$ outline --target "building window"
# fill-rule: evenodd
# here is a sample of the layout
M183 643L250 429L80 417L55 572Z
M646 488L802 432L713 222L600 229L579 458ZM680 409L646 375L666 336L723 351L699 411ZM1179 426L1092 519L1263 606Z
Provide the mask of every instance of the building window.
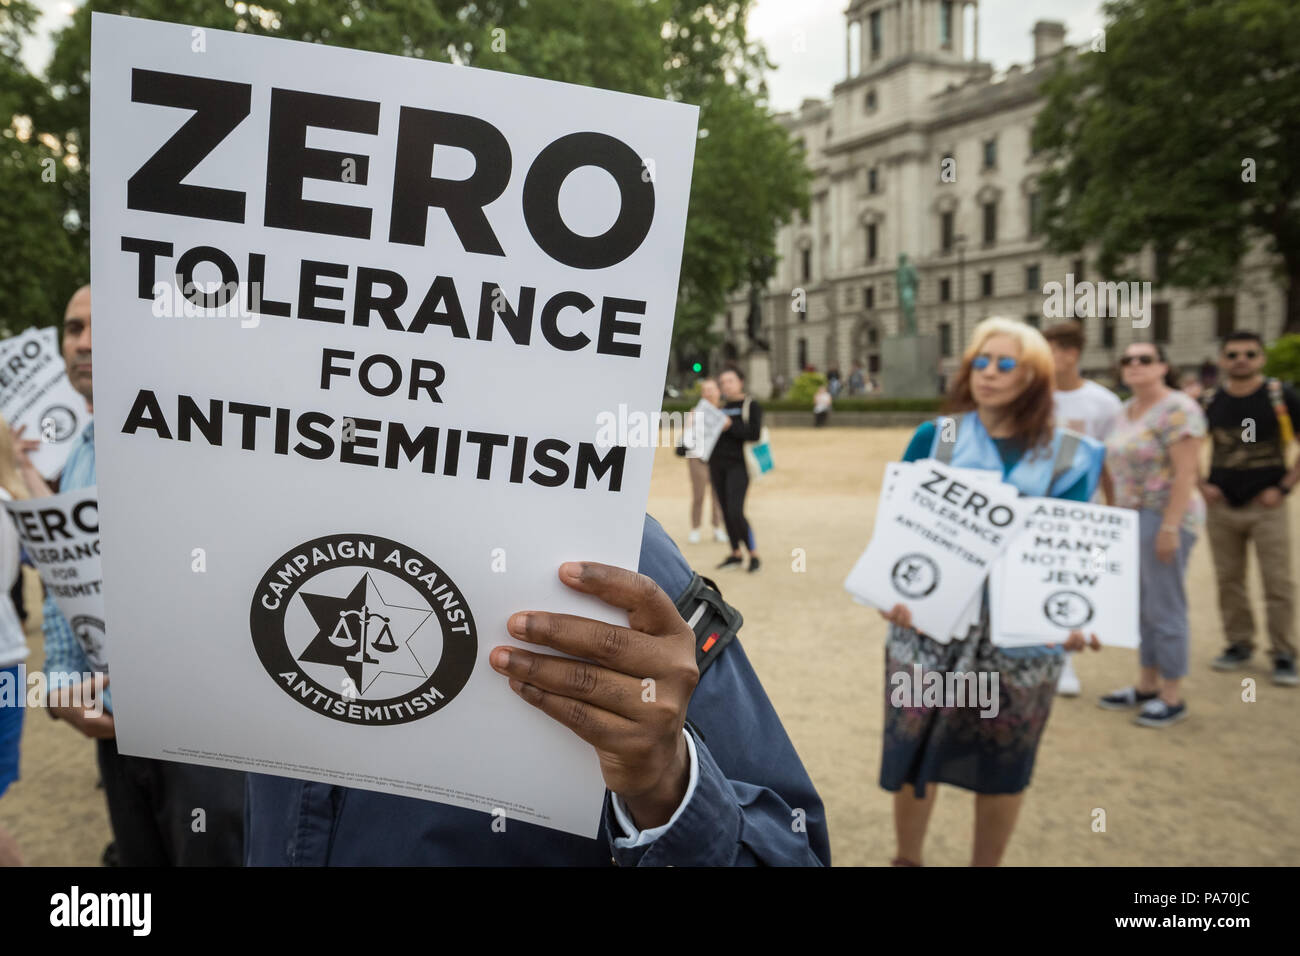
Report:
M865 95L865 108L867 112L874 112L877 107L877 93L874 88L867 91Z
M946 322L942 322L938 324L938 328L940 343L940 351L942 357L950 357L952 354L952 343L951 324Z
M874 348L878 343L878 329L873 325L868 328L867 333L867 345Z
M1085 280L1085 261L1082 257L1074 260L1072 267L1074 280L1076 284Z
M879 190L879 184L878 169L873 167L868 170L867 179L868 177L868 190L869 194L877 194Z
M953 0L942 0L940 11L940 44L943 49L951 49L953 36Z
M1153 307L1153 342L1160 344L1168 344L1170 331L1170 304L1166 303L1155 303Z
M987 170L995 169L997 165L997 142L996 138L991 138L983 143L983 168Z
M880 57L882 50L882 16L880 11L876 11L870 14L869 22L870 36L870 45L871 57L873 60Z
M1041 223L1041 207L1040 196L1038 192L1034 191L1029 194L1028 199L1028 235L1031 239L1039 234Z
M1102 347L1108 349L1113 349L1115 346L1115 338L1116 320L1114 316L1107 315L1102 317L1102 327L1101 331Z
M944 277L939 280L939 298L940 302L947 302L951 301L951 278Z
M981 273L981 295L986 298L993 296L994 292L993 271L986 271Z
M869 310L874 308L874 286L869 285L864 288L864 300L865 308Z
M1235 296L1224 296L1214 299L1215 317L1215 337L1220 341L1236 330L1235 315Z
M725 323L725 327L728 332L733 331L733 317L732 313L728 310L726 314Z
M983 216L983 241L986 246L995 244L997 237L997 202L988 202L983 204L982 210Z
M810 248L806 248L801 251L801 261L802 280L806 282L811 280L812 274L812 253Z
M948 211L941 214L941 245L942 251L946 252L951 251L954 243L955 233L955 215L953 211Z
M1037 264L1026 266L1026 291L1033 293L1042 292L1040 266Z
M877 224L871 223L866 225L866 243L867 263L873 263L877 258Z
M1039 328L1041 323L1041 319L1038 313L1025 314L1024 320L1026 324L1034 328Z
M797 340L797 357L798 367L801 372L808 367L808 352L807 341L804 337Z

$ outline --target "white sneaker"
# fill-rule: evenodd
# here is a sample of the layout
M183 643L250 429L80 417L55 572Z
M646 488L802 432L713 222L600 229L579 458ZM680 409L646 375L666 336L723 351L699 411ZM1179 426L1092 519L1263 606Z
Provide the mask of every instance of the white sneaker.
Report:
M701 540L701 536L698 529L692 529L688 536L688 542L692 544L698 544Z
M1066 652L1064 665L1056 689L1058 694L1071 697L1078 696L1081 692L1081 683L1073 667L1070 654Z
M721 543L729 543L729 537L724 529L714 527L714 541Z

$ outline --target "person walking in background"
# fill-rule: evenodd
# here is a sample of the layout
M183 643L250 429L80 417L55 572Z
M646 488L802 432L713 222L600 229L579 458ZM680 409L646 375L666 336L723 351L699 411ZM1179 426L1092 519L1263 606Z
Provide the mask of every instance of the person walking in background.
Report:
M1055 372L1053 398L1056 425L1074 430L1104 442L1122 405L1118 397L1104 386L1083 378L1078 370L1084 344L1083 326L1077 321L1065 321L1045 329L1044 336L1051 349ZM1081 693L1081 683L1073 666L1070 655L1066 655L1057 692L1066 696L1076 696ZM1099 491L1093 496L1096 501L1103 495L1108 502L1114 497L1109 475L1103 464Z
M965 638L942 643L912 628L910 610L902 603L881 615L891 622L886 648L886 697L892 682L889 675L922 669L926 674L995 673L999 707L988 717L978 706L886 707L880 786L894 794L894 819L897 842L895 865L920 865L923 844L939 782L976 792L972 866L998 865L1009 842L1034 765L1038 744L1050 712L1063 659L1062 648L1052 646L998 647L991 640L986 590L978 624ZM955 466L997 471L1022 494L1088 502L1096 489L1102 465L1102 445L1092 438L1052 426L1054 366L1048 344L1036 328L996 316L977 325L955 376L947 407L956 428L939 428L936 420L921 424L907 447L903 461L936 458ZM1074 630L1064 647L1075 651L1085 646L1085 635ZM1093 634L1088 646L1101 646Z
M1139 518L1140 630L1140 667L1137 685L1115 691L1099 699L1099 706L1117 711L1140 707L1136 722L1142 726L1163 727L1186 718L1187 708L1179 687L1188 669L1189 629L1184 579L1189 553L1204 523L1205 505L1197 489L1199 446L1207 430L1200 406L1176 387L1177 381L1161 346L1146 342L1128 345L1121 360L1121 379L1132 392L1106 440L1107 464L1113 480L1116 506L1136 510Z
M849 392L850 396L854 396L862 394L865 390L865 380L863 368L860 363L855 362L852 367L849 378Z
M715 489L713 488L708 465L693 447L694 412L688 414L685 430L684 455L687 460L692 493L691 516L691 530L687 540L693 544L701 542L700 526L702 521L704 498L708 496L711 507L711 520L714 540L723 544L729 540L725 530L721 506ZM721 394L717 382L712 378L701 381L701 398L717 407L721 407Z
M0 517L0 596L0 683L8 684L13 692L0 696L0 798L19 777L20 745L27 691L20 666L29 653L19 615L10 594L15 579L21 584L20 544L16 528L6 514ZM0 500L24 500L29 494L16 470L12 436L7 422L0 418ZM23 865L16 839L0 824L0 867Z
M709 460L710 476L722 506L732 552L717 568L722 569L743 565L742 546L749 552L749 572L759 571L760 561L753 532L744 513L744 505L749 483L749 478L745 456L745 443L759 440L762 430L762 409L758 402L745 395L743 372L730 366L718 377L724 403L722 409L728 416Z
M833 396L826 385L821 385L815 394L813 399L814 427L824 427L828 422L833 403Z
M1300 416L1300 400L1293 389L1263 375L1264 351L1260 337L1244 330L1228 336L1220 350L1221 385L1203 398L1212 444L1210 475L1200 486L1208 506L1207 528L1216 572L1219 606L1228 648L1212 663L1217 670L1230 670L1244 666L1253 654L1255 622L1246 590L1247 543L1253 541L1263 584L1267 624L1273 660L1273 682L1290 687L1297 684L1295 633L1296 612L1286 497L1300 480L1300 457L1288 471L1286 459Z

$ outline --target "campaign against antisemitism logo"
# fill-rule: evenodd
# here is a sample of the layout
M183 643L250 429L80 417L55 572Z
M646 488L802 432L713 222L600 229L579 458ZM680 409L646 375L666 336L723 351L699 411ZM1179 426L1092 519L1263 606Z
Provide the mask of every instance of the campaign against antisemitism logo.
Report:
M310 540L279 557L259 582L252 600L250 627L255 648L268 673L287 694L316 712L340 721L369 725L392 725L425 718L449 704L465 687L477 658L477 639L473 616L462 593L437 565L426 556L391 539L365 534L337 534Z
M76 433L78 421L76 414L71 408L61 404L54 404L39 415L42 427L42 435L47 441L62 442L70 438Z
M1058 591L1048 596L1044 603L1044 613L1049 621L1058 626L1070 629L1077 629L1088 623L1094 615L1094 609L1090 600L1084 595L1075 591Z
M939 582L940 576L939 569L936 563L926 555L918 553L912 553L904 556L895 563L891 572L891 580L896 590L910 598L924 597L934 591Z

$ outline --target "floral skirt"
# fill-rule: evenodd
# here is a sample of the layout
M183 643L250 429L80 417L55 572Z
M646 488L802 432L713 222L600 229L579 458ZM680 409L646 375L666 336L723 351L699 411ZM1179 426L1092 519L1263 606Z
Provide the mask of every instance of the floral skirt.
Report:
M941 644L914 630L891 625L886 648L885 721L880 785L887 791L898 791L904 783L914 785L918 797L924 797L926 783L946 783L979 793L1012 795L1025 789L1030 781L1038 743L1048 718L1064 660L1062 653L1015 648L1008 653L990 643L987 613L966 639Z

